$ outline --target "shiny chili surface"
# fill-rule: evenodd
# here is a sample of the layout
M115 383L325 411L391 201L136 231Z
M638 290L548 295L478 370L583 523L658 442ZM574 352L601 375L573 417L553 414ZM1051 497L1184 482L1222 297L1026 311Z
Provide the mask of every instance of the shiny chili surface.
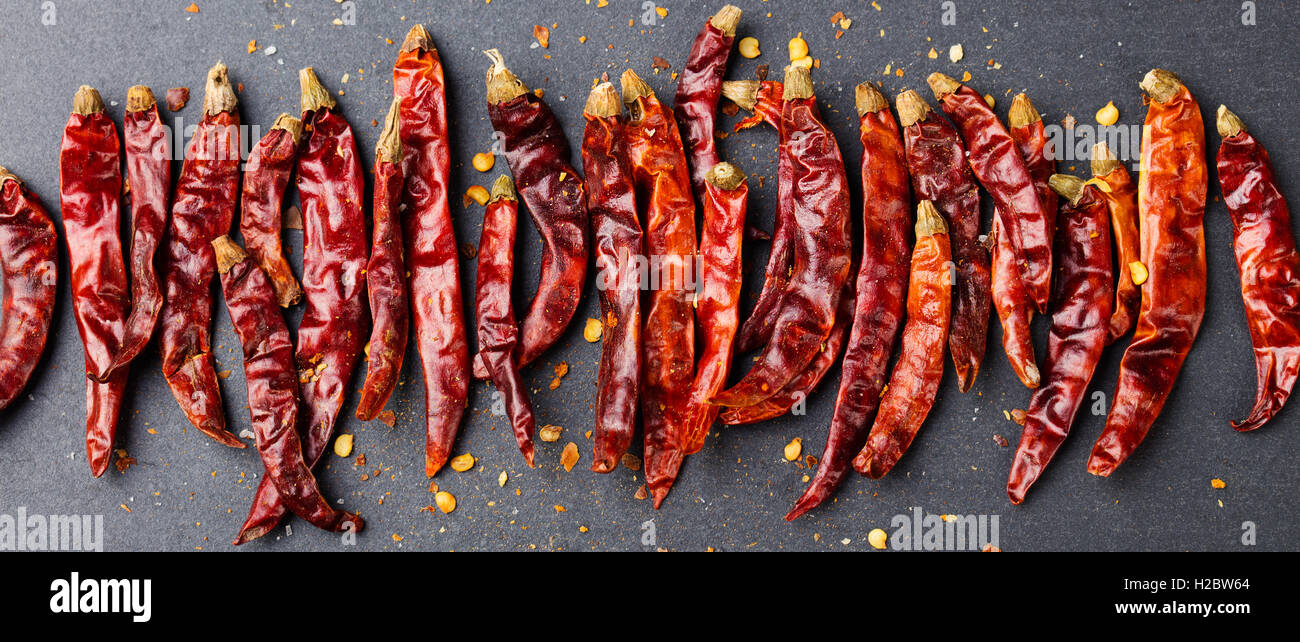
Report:
M703 199L706 173L720 161L716 147L715 135L717 104L721 94L722 84L741 11L733 6L727 5L708 21L697 36L686 59L676 90L673 110L676 121L681 128L691 170L692 185L696 195Z
M1141 303L1141 290L1133 281L1131 269L1133 262L1141 260L1138 221L1137 185L1126 167L1115 159L1103 142L1093 147L1092 169L1095 178L1110 188L1101 192L1108 205L1115 248L1117 271L1116 299L1112 311L1107 343L1112 343L1132 330L1136 323Z
M28 191L17 177L0 166L0 275L3 298L0 302L0 410L4 409L22 392L39 362L48 338L58 284L57 252L55 227L48 214L35 195Z
M251 150L243 176L240 222L240 232L248 252L268 276L275 290L278 303L281 307L291 307L302 300L302 289L285 257L281 241L283 201L295 163L303 126L301 120L283 113L270 130Z

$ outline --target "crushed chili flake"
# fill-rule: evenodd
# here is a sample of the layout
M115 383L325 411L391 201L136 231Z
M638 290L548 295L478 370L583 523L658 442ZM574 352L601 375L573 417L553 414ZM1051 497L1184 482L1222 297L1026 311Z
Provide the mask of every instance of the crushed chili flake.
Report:
M195 3L191 3L188 7L185 8L185 11L191 13L196 14L200 12L199 6Z
M755 73L757 80L762 81L766 80L770 72L770 66L767 64L762 64L757 67Z
M645 500L648 496L646 484L642 484L637 490L634 495L634 498L638 500Z
M667 69L671 68L671 64L666 60L658 56L652 56L652 68L657 69Z
M465 243L461 245L460 250L463 257L468 260L472 260L476 258L477 254L477 247L471 243Z
M561 456L561 463L567 472L571 472L578 461L580 457L577 445L573 442L569 442L565 447Z
M1222 479L1214 478L1211 482L1212 487L1216 489L1222 489L1226 487L1226 483Z
M166 98L167 108L173 112L183 109L188 102L190 96L188 87L170 88L166 93Z
M621 458L621 462L623 466L631 470L640 470L642 466L642 459L633 453L624 453Z
M549 37L550 33L548 28L542 25L534 25L533 32L534 37L542 48L549 48Z
M394 427L396 422L396 416L394 411L390 410L385 410L378 415L377 419L390 427Z
M303 230L303 220L301 210L296 204L286 209L282 214L282 229Z

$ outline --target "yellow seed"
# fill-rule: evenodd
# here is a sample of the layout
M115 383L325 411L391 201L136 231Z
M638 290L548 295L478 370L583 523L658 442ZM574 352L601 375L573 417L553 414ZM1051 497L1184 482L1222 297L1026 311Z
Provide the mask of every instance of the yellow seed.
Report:
M951 62L955 63L961 60L964 56L964 47L960 44L953 44L949 50L949 58Z
M563 429L562 427L553 425L545 425L538 430L539 437L543 442L552 443L558 441L562 433Z
M437 506L444 514L449 513L455 510L457 504L456 499L452 494L446 491L441 491L436 494L435 499Z
M1132 282L1136 285L1142 285L1148 278L1149 274L1145 265L1139 261L1131 261L1129 266Z
M789 57L792 62L808 56L809 50L807 42L801 37L795 37L789 41L788 45L789 53Z
M995 101L994 97L990 94L985 94L983 98L990 108L993 108L995 105Z
M466 190L465 196L480 205L486 205L490 195L487 189L479 185L474 185Z
M499 487L504 487L508 480L508 475L506 471L502 471L498 477L498 481Z
M349 434L340 434L337 438L334 445L334 452L337 456L345 458L350 456L353 448L353 435Z
M465 472L469 470L474 466L476 460L469 452L456 457L451 460L450 465L453 470L457 472Z
M1112 101L1096 112L1096 119L1098 123L1104 126L1109 126L1113 125L1117 122L1119 115L1118 109L1114 105Z
M791 65L794 66L800 66L806 68L812 68L814 65L814 59L810 56L804 56L804 57L792 60Z
M881 529L877 528L870 531L868 535L868 541L873 548L880 550L884 550L886 547L888 538L886 532Z
M795 461L800 457L801 451L801 438L796 437L784 447L784 456L789 461Z
M601 341L603 330L603 324L599 319L593 318L588 318L584 330L584 339L592 344Z
M752 59L758 57L761 53L759 46L759 41L753 37L746 37L739 42L738 49L739 53L746 58Z
M477 171L484 172L488 172L493 168L495 160L495 155L485 152L476 154L472 157L472 165Z

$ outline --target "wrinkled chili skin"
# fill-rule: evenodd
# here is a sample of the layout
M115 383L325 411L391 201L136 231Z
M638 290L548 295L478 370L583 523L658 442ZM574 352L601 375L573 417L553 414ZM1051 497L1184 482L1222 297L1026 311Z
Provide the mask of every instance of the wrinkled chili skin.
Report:
M1248 418L1232 424L1237 431L1255 430L1274 416L1286 402L1300 371L1300 310L1295 303L1300 300L1300 259L1292 232L1289 208L1280 190L1266 150L1249 132L1243 130L1236 135L1224 138L1218 152L1217 163L1220 186L1234 226L1234 248L1240 273L1241 288L1257 367L1257 398Z
M91 376L98 381L104 381L118 369L136 358L153 336L163 304L163 298L155 265L155 257L164 235L171 188L170 138L168 129L162 123L155 104L150 104L147 108L136 110L128 108L124 115L123 132L125 156L130 189L132 237L130 249L130 265L132 301L125 332L119 349L106 371Z
M297 431L299 394L298 378L293 357L293 346L272 285L265 273L252 261L241 260L220 275L220 280L228 312L243 349L243 363L248 391L248 405L259 453L266 470L266 476L277 488L280 501L300 517L319 528L332 531L361 530L365 524L358 516L332 508L322 496L314 476L304 459Z
M1117 164L1112 170L1095 178L1109 186L1110 190L1102 194L1108 204L1114 241L1117 249L1118 282L1115 293L1116 297L1109 326L1108 343L1112 343L1132 330L1136 323L1141 303L1141 289L1133 282L1130 269L1131 262L1140 260L1138 225L1137 186L1127 169L1121 164Z
M0 276L3 280L3 299L0 303L0 410L4 409L22 392L39 361L48 337L58 285L57 252L57 237L53 222L35 195L28 191L17 178L0 167Z
M944 96L940 102L943 110L958 128L968 151L971 169L993 199L1003 231L1011 241L1028 295L1040 312L1045 312L1050 293L1052 239L1048 216L1044 209L1025 163L1009 133L982 97L968 86L963 85L953 93Z
M101 105L96 113L71 115L65 129L60 152L60 196L63 226L69 255L74 314L83 344L87 375L108 365L124 334L130 296L120 242L121 150L115 127ZM87 377L87 415L86 434L87 454L93 476L98 477L108 468L128 371L122 368L104 384Z
M893 115L887 107L860 116L860 138L863 148L861 175L863 194L863 250L855 284L856 300L853 319L829 433L814 478L785 519L792 521L829 498L837 489L866 440L870 427L869 420L878 407L887 376L887 367L902 325L912 249L909 176L905 146Z
M1108 214L1105 200L1098 188L1088 185L1076 204L1064 203L1056 220L1052 321L1048 341L1046 374L1042 386L1035 390L1028 405L1024 426L1007 482L1007 493L1013 504L1021 504L1029 488L1040 476L1067 436L1106 345L1113 300L1111 252Z
M403 46L393 69L394 93L401 98L401 136L403 151L406 255L414 339L419 352L424 379L426 407L426 476L433 476L449 458L468 399L469 355L460 285L458 249L448 203L450 164L444 77L440 59L422 26L418 28L425 42Z
M1107 477L1138 447L1159 414L1198 332L1205 308L1206 268L1203 222L1207 184L1204 132L1199 106L1184 85L1177 94L1164 103L1152 99L1145 122L1139 190L1140 238L1142 260L1150 273L1142 287L1143 299L1134 336L1121 361L1118 383L1104 431L1095 444L1088 463L1088 472Z
M289 307L301 301L302 290L284 255L281 239L283 198L296 163L298 143L290 130L274 127L251 149L243 176L242 197L240 215L240 232L248 252L269 277L281 307Z
M587 236L588 218L582 180L569 161L571 150L558 121L545 102L530 92L500 104L489 104L489 115L495 129L504 135L505 154L521 199L527 207L543 241L542 268L537 292L521 325L521 338L517 359L521 367L530 363L557 341L577 310L587 272Z
M478 355L484 362L498 391L501 395L519 448L529 466L533 466L534 445L532 440L535 420L527 390L513 357L520 337L512 305L511 286L514 271L514 249L519 205L511 189L509 195L495 195L485 210L478 250L478 266L476 278L476 307Z
M581 150L590 219L593 231L593 244L602 312L601 357L594 414L593 453L592 471L602 473L612 472L634 440L640 384L642 327L639 284L634 261L641 253L643 237L637 211L634 179L628 158L623 130L626 124L623 116L599 117L584 113L586 123Z
M929 112L925 118L905 128L903 133L913 188L918 199L933 201L948 223L957 280L955 286L948 340L960 390L966 393L974 383L986 348L992 284L990 253L980 242L980 193L966 159L966 149L957 131L935 112Z
M907 315L902 336L900 354L865 445L852 462L857 472L878 480L889 472L909 447L933 405L943 373L944 352L951 308L951 273L948 264L951 259L948 237L940 222L937 232L919 235L911 259L907 301Z
M676 90L673 109L676 121L682 130L682 136L690 163L692 185L695 195L702 197L705 189L705 174L720 161L715 142L715 127L717 106L721 93L721 88L735 34L727 35L710 21L706 22L693 43L683 68Z
M163 373L175 398L193 425L206 435L228 446L243 448L244 444L225 430L225 417L210 344L213 291L216 266L210 241L230 231L240 188L240 119L233 109L204 116L191 140L176 188L164 259L165 295L160 324Z

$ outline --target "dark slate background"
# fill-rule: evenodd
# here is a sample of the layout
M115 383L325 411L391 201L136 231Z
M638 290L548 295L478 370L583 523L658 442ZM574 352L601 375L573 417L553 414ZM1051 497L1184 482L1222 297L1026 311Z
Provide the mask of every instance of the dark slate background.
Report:
M1297 403L1255 434L1235 434L1227 421L1246 415L1254 396L1253 364L1231 249L1231 226L1212 173L1206 231L1210 267L1208 305L1201 333L1163 414L1136 455L1110 479L1092 477L1083 466L1105 418L1091 412L1094 390L1111 395L1122 348L1108 349L1070 439L1023 507L1009 505L1003 487L1019 430L1003 412L1026 406L1029 396L1005 362L995 321L984 367L972 392L959 394L949 374L923 432L892 475L876 483L853 475L832 503L791 525L781 520L810 471L782 459L782 446L800 436L808 453L819 455L831 413L838 368L808 401L806 415L713 433L704 451L690 458L662 511L633 498L643 479L625 468L605 477L589 472L591 413L599 348L581 339L582 319L599 311L593 287L561 343L527 372L539 420L566 428L560 443L539 444L536 470L524 468L505 420L490 413L491 385L476 383L456 448L480 460L470 473L443 472L435 481L460 499L454 514L421 511L434 500L422 471L423 403L414 350L408 355L406 377L390 405L399 415L396 427L354 420L355 398L347 399L342 429L357 436L353 458L326 457L318 476L329 497L369 519L357 549L484 549L869 550L866 533L917 506L931 513L998 514L1003 550L1240 550L1243 521L1257 525L1259 549L1295 548L1298 526ZM115 2L21 0L7 4L0 35L0 162L22 177L58 217L57 150L73 94L81 83L99 88L120 124L127 87L145 82L160 96L170 87L190 86L192 101L166 121L193 125L200 116L204 72L218 59L228 63L244 122L266 128L280 111L298 112L297 69L311 64L339 100L369 160L391 92L391 65L406 31L420 21L432 32L449 74L455 195L494 178L469 168L469 159L493 141L483 102L484 48L497 47L528 86L542 88L575 145L581 136L581 108L593 78L633 67L666 99L674 89L668 72L652 73L652 56L661 56L679 71L695 33L722 2L664 1L668 14L649 25L641 2L469 0L364 2L199 0L199 14L184 12L187 1ZM972 73L972 87L995 96L1000 115L1018 91L1028 91L1050 125L1071 114L1084 126L1109 99L1119 107L1122 125L1140 126L1144 115L1138 81L1154 65L1177 71L1201 102L1211 157L1217 146L1213 108L1226 101L1272 151L1284 191L1300 188L1300 162L1288 147L1294 133L1296 8L1260 2L1254 25L1244 25L1240 2L957 2L955 25L942 25L943 2L803 2L736 0L746 12L737 35L758 37L765 54L753 61L733 55L730 78L751 78L760 63L780 74L788 39L801 30L821 64L813 80L853 174L859 154L851 88L864 79L882 82L887 95L924 86L928 72ZM106 549L226 550L248 508L262 467L255 452L218 446L190 428L160 376L157 350L149 349L135 365L118 442L139 464L92 480L85 459L82 355L63 277L50 347L23 399L0 415L0 513L105 513ZM722 152L752 175L751 218L769 230L775 198L773 134L760 128L722 141ZM223 306L217 307L214 342L231 430L249 428L238 344ZM296 521L244 550L340 550L339 539ZM522 224L520 308L534 288L540 248L532 226ZM482 209L452 198L459 243L477 243ZM767 246L747 245L747 296L757 292ZM567 474L558 462L567 441L577 441L583 460ZM530 48L534 24L553 25L549 49ZM548 390L552 367L564 360L572 367L559 390ZM839 9L854 21L839 40L829 17ZM466 260L462 275L468 308L476 264ZM1086 172L1086 157L1061 162L1061 171ZM946 49L963 43L966 59L952 65ZM294 261L301 257L301 234L289 232Z

